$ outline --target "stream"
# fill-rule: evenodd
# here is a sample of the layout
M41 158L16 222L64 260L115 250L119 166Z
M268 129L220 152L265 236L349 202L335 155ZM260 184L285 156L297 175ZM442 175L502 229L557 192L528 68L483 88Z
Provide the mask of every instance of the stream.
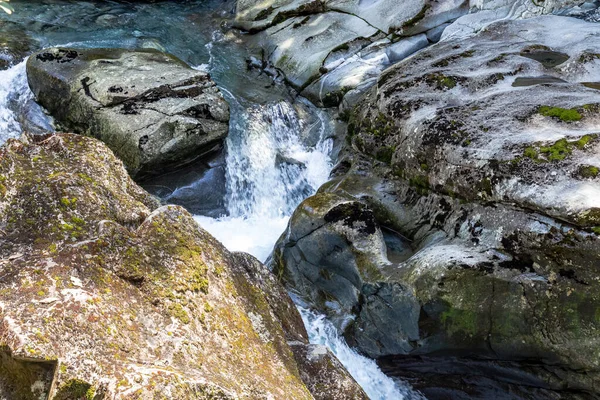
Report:
M278 238L282 234L293 211L302 200L311 195L327 180L335 153L336 121L325 111L317 108L304 99L295 99L284 85L275 83L265 75L250 74L245 64L250 52L234 35L220 27L233 17L232 1L212 0L189 2L142 3L45 0L12 1L14 13L10 16L0 11L0 36L9 27L9 33L26 35L31 44L30 52L48 46L154 48L174 54L195 68L207 70L220 87L231 108L230 130L224 154L200 165L189 166L184 173L161 177L141 183L147 190L162 197L165 201L183 205L194 214L197 221L232 251L245 251L265 262ZM326 345L331 349L372 399L420 399L407 384L384 375L373 361L352 350L324 317L298 306L312 342ZM27 131L52 129L52 122L34 102L26 82L25 61L0 72L0 144Z

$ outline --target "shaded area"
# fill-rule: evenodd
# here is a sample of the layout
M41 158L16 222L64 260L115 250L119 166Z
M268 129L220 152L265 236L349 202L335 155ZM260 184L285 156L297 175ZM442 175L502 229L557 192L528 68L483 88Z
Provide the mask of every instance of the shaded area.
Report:
M534 362L516 362L480 359L466 357L462 358L439 355L440 356L385 357L378 360L378 364L385 373L408 381L415 389L419 390L430 400L468 400L483 399L510 400L536 400L540 399L557 400L577 400L598 399L594 395L568 388L568 381L562 381L542 364Z
M13 358L10 349L4 346L0 346L0 398L4 399L27 400L35 400L46 399L49 394L57 365L57 361L33 361Z

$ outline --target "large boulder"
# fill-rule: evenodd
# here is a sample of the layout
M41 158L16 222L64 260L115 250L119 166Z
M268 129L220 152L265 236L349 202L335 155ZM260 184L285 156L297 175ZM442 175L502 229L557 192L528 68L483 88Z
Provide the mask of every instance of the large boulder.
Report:
M415 379L412 383L430 398L488 398L511 392L513 398L597 398L600 381L599 334L600 286L600 182L598 82L600 78L600 46L591 39L600 33L598 25L570 18L545 16L526 20L496 22L472 37L448 38L386 71L356 109L344 115L349 118L347 143L330 182L297 208L277 246L272 260L277 273L314 307L332 316L336 325L356 347L372 357L387 357L387 371ZM425 372L434 378L430 382L418 377Z
M173 168L201 158L221 148L222 142L228 131L229 109L218 88L207 73L195 70L173 56L154 50L88 49L51 48L32 55L27 62L27 74L30 87L39 103L49 111L63 129L95 137L106 143L124 163L132 176L140 177L161 172L166 168Z
M0 289L0 397L10 399L106 399L111 398L240 399L292 398L296 399L367 398L346 371L327 353L314 358L300 315L284 289L266 267L248 254L230 253L198 225L189 213L179 206L162 206L133 182L112 152L98 140L71 134L11 138L0 150ZM319 359L330 357L329 367L319 367ZM317 376L314 371L327 371L327 375ZM335 393L337 397L328 397L322 393Z

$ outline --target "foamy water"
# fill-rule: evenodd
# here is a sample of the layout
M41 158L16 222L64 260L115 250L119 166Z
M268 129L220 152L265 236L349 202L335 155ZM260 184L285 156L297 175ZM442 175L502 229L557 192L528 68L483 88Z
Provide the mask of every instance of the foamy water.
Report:
M25 104L32 96L28 86L25 70L26 61L24 61L6 70L0 71L0 144L4 143L7 139L18 137L22 132L21 126L14 111Z

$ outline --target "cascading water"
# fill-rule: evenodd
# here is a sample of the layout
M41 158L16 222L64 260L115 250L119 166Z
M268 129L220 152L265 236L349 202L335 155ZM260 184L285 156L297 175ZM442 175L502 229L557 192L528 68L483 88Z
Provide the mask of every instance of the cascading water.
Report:
M0 144L11 138L17 137L23 132L15 110L22 109L24 104L32 98L31 92L28 87L25 71L25 60L19 64L8 69L0 72Z
M304 101L294 104L285 100L263 104L248 104L224 90L230 103L232 117L227 144L227 164L226 168L227 188L226 203L230 215L215 219L196 215L196 220L231 250L249 252L263 261L270 255L277 239L284 230L293 210L307 197L315 193L319 186L327 181L332 166L331 157L333 142L329 134L333 129L332 123L325 113ZM327 319L304 308L299 308L312 343L327 345L373 400L423 399L405 384L384 375L373 360L362 356L350 348Z
M216 219L198 216L198 222L225 244L230 250L250 252L263 261L268 257L278 236L282 233L293 210L303 199L315 192L318 187L326 181L331 167L330 154L333 140L325 137L327 121L318 110L308 104L297 104L315 113L315 121L310 127L301 119L291 103L283 100L262 105L244 103L229 95L232 118L227 144L227 165L226 169L227 187L226 203L230 215ZM311 148L300 139L303 134L317 137Z

